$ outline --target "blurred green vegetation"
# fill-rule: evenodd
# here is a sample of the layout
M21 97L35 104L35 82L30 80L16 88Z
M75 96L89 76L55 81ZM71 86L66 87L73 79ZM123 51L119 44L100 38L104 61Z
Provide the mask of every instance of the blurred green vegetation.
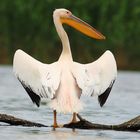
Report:
M1 0L0 3L0 64L11 64L13 59L14 52L19 48L25 51L37 59L41 61L46 63L50 63L57 60L61 52L61 43L54 26L52 16L53 10L57 8L65 8L70 10L76 16L82 19L87 22L98 30L106 36L106 40L95 40L85 36L71 27L65 26L65 28L69 36L71 44L71 48L73 53L74 60L80 62L85 63L93 61L101 55L105 50L109 49L114 53L119 69L135 69L140 70L140 0L91 0L74 0L76 1L68 0L15 0Z

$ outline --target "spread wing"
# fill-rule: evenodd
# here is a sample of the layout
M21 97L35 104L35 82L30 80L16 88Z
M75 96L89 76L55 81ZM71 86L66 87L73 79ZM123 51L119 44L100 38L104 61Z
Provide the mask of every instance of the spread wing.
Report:
M53 98L57 89L58 89L60 81L60 70L58 62L57 62L50 64L44 64L36 60L21 50L17 50L14 56L13 69L16 76L23 86L33 102L34 103L39 107L40 103L40 99L44 97L47 98Z
M100 104L100 106L103 106L107 99L111 90L117 75L117 70L116 63L115 59L113 55L110 51L106 51L99 59L94 62L88 64L84 64L74 63L73 72L72 72L76 80L78 85L82 90L82 94L87 95L93 96L94 94L98 95L98 100Z

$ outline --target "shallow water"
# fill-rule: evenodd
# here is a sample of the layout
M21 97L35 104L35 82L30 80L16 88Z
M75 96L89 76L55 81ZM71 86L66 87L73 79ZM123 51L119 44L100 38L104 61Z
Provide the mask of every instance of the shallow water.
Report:
M85 108L80 114L85 118L90 121L97 123L114 124L118 124L125 121L130 119L140 114L140 72L126 72L120 71L111 93L106 103L103 108L100 108L96 98L82 97L82 99L85 104ZM0 113L4 113L16 116L17 117L38 122L49 125L51 125L53 121L52 118L52 110L50 110L46 105L44 101L39 109L33 104L28 96L20 84L15 77L10 66L0 66ZM127 140L140 140L140 132L123 132L119 131L99 130L78 130L77 128L74 133L71 129L61 128L57 129L53 132L51 127L45 128L28 127L16 126L8 126L4 125L0 126L0 140L24 140L29 139L40 140L44 140L48 139L53 140L66 140L64 139L73 140L86 140L84 139L91 140L109 140L113 139L120 140L120 139ZM71 114L58 114L58 120L60 124L69 122L71 118Z

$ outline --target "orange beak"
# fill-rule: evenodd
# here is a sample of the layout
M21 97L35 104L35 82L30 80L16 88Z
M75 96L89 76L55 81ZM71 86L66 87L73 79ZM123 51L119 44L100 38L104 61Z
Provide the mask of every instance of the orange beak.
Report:
M70 26L76 29L77 30L78 30L84 34L90 37L97 39L105 39L105 36L104 36L98 31L91 26L85 22L78 18L73 15L71 15L67 18L62 18L60 19L62 23L68 24Z

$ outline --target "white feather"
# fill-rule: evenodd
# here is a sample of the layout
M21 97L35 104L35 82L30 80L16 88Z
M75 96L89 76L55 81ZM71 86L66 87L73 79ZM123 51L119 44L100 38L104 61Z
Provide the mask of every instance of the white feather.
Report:
M106 51L99 59L94 62L88 64L84 64L74 63L73 74L76 79L78 86L82 89L82 93L85 95L91 95L95 94L99 96L100 95L107 89L116 78L117 74L117 70L116 63L115 59L113 55L110 51Z
M42 63L36 60L21 50L17 50L14 57L13 68L14 71L16 75L19 79L22 82L28 87L30 87L33 91L35 93L41 97L44 97L53 98L57 89L58 89L60 81L60 70L58 64L58 62L53 63L49 65L45 64ZM57 70L56 68L57 66Z

